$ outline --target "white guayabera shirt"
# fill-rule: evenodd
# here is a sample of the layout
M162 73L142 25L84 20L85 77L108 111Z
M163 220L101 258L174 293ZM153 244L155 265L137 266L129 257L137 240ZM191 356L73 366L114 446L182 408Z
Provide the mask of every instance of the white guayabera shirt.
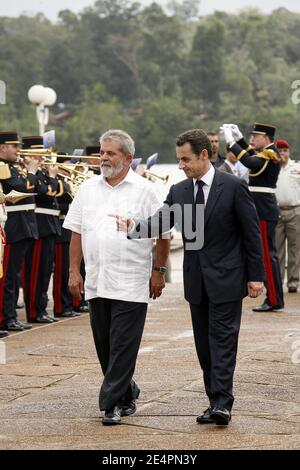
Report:
M87 300L99 297L111 299L148 303L149 297L149 280L151 273L153 239L128 240L125 233L117 231L116 219L107 215L112 214L128 215L139 218L146 218L153 214L162 204L162 200L155 190L154 184L135 173L130 169L124 180L115 187L110 186L103 175L94 177L81 185L71 205L63 225L66 228L81 235L86 274L85 285L85 296Z

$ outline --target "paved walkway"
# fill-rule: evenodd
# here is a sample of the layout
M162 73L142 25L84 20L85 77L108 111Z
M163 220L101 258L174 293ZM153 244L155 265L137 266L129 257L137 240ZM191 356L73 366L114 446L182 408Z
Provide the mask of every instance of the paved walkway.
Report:
M14 334L5 340L7 359L6 365L0 365L0 449L143 449L147 450L180 449L300 449L300 376L299 372L300 352L300 294L286 294L287 307L283 313L253 314L250 309L257 301L245 300L235 385L236 400L231 424L226 428L219 428L213 425L198 426L194 419L207 405L200 372L195 353L187 304L182 299L182 286L178 283L168 285L162 300L151 302L135 376L142 390L137 413L131 417L124 418L122 426L106 427L101 426L98 404L99 387L102 379L93 344L88 315L64 320L52 325L35 326L33 330Z

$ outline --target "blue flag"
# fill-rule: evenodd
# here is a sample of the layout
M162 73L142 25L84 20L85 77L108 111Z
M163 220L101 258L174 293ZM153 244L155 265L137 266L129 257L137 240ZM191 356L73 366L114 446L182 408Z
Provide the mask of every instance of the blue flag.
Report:
M132 160L131 167L132 170L135 171L139 164L140 165L142 161L142 158L136 158Z
M50 148L55 147L55 133L54 129L43 134L43 144L45 148Z
M154 153L154 154L149 157L148 157L146 165L147 170L151 168L151 167L157 163L158 155L158 153Z

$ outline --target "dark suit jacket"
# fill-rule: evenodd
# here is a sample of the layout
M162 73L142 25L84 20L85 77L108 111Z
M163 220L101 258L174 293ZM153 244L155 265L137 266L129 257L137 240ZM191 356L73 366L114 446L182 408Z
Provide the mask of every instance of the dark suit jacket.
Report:
M177 211L173 214L171 208L172 204L179 204L184 215L187 205L192 205L194 201L194 193L193 182L190 178L171 187L163 207L147 220L136 220L136 230L130 234L130 238L143 238L148 229L148 235L157 235L166 229L163 222L169 218L171 226L179 222L183 229L184 255L184 261L183 265L185 298L189 303L197 304L201 302L202 294L202 285L204 284L210 300L215 303L221 303L237 301L247 295L247 281L263 281L264 277L263 255L258 217L252 197L245 182L232 175L221 172L216 169L214 178L204 212L204 244L202 248L196 251L188 250L183 221Z

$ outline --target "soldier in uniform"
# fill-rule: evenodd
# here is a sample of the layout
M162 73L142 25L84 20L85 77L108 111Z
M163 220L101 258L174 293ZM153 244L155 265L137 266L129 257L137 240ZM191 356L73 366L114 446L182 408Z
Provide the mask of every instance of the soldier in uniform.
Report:
M59 220L61 227L61 235L56 235L55 246L55 263L53 281L53 283L54 317L71 317L80 315L80 312L75 312L73 309L73 297L68 287L69 271L69 248L72 232L69 230L64 228L63 225L64 220L68 212L69 206L72 201L72 197L68 183L64 181L64 193L57 198L58 205L60 211ZM59 159L59 163L65 163L70 161L70 157L66 156ZM60 155L64 155L61 152Z
M249 179L249 188L251 192L255 203L259 218L264 254L264 261L266 277L266 287L267 293L266 298L261 306L255 307L252 311L261 312L265 312L278 310L284 307L283 289L279 263L275 241L275 230L279 215L278 205L275 193L276 185L281 167L282 159L274 143L274 139L276 128L275 126L261 123L255 123L251 134L250 147L245 141L239 129L236 125L228 125L224 124L222 128L226 142L230 145L230 149L242 163L245 167L250 168Z
M7 214L5 208L5 197L3 193L1 182L3 178L1 169L7 165L2 162L0 164L0 280L3 276L3 261L4 247L6 243L6 239L4 229L5 223L7 219ZM0 330L0 339L4 338L4 337L8 336L8 332L4 330Z
M31 322L46 323L51 323L57 320L53 317L49 316L46 309L48 301L48 297L47 293L53 268L55 248L55 240L57 235L61 235L61 226L59 220L59 209L56 198L64 193L64 184L57 177L58 170L57 166L48 166L48 169L42 168L42 161L41 157L35 157L38 161L39 167L37 171L38 184L47 188L46 193L36 196L36 202L35 215L37 220L38 230L38 238L27 254L26 256L25 271L26 283L25 302L27 317ZM23 149L43 149L43 138L39 136L29 136L23 138Z
M34 213L35 205L35 200L33 196L15 203L15 204L8 202L6 207L7 213L7 220L5 225L6 239L6 243L4 251L3 270L3 276L0 282L0 328L4 327L10 331L22 331L31 327L31 325L21 322L17 319L16 304L16 287L17 277L21 269L22 263L26 254L38 235L36 218ZM37 187L37 178L36 174L38 166L36 162L31 159L24 161L24 172L15 165L18 158L18 151L20 143L17 132L13 131L9 132L0 132L0 160L9 164L11 177L2 181L2 186L4 194L8 194L12 190L25 193L31 193L36 191Z

